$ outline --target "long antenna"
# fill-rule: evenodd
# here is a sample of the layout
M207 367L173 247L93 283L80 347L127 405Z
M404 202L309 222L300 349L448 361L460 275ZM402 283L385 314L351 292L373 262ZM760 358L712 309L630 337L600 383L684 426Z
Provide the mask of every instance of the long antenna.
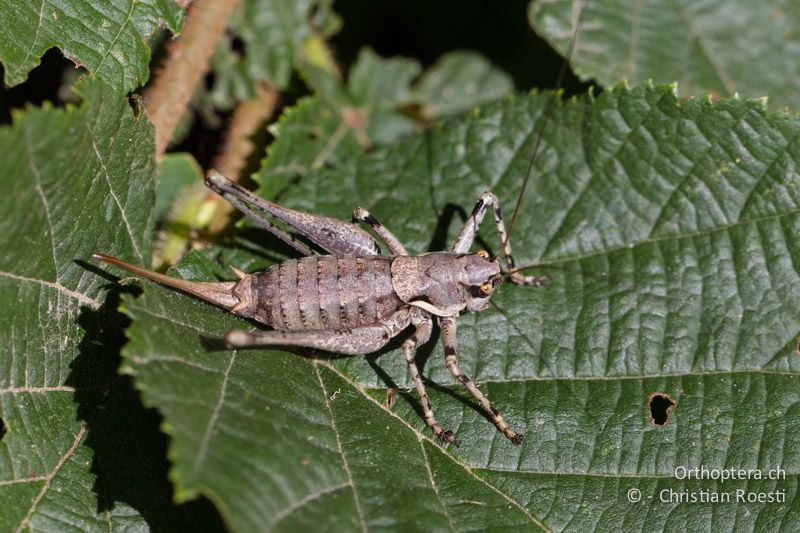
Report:
M577 1L578 12L575 18L574 29L567 53L561 67L554 92L545 104L542 121L539 134L536 139L533 151L528 161L526 173L512 215L504 243L504 248L508 243L516 221L523 197L527 187L532 170L533 165L536 159L546 127L549 121L552 110L555 100L558 96L558 91L562 86L576 43L582 17L589 0L583 2Z

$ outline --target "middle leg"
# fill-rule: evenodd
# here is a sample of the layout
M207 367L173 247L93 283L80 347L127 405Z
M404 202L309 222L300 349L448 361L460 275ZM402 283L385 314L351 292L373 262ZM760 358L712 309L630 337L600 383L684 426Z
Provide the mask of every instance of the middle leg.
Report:
M458 448L459 442L455 439L452 431L443 429L437 422L423 382L417 366L415 362L415 349L429 340L432 329L432 319L430 315L426 313L423 317L420 311L420 317L416 322L416 332L402 344L402 348L409 370L412 380L419 396L424 418L426 423L431 429L437 437L445 443L452 443Z
M357 207L353 212L352 217L353 222L361 221L369 225L387 246L390 252L394 256L407 256L408 253L402 243L384 226L372 215L365 209L361 207Z

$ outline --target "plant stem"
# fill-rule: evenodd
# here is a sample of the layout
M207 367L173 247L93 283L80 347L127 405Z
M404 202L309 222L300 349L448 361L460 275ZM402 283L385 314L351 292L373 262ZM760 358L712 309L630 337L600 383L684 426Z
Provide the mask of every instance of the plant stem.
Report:
M159 69L152 84L145 90L143 95L148 115L155 127L156 135L156 152L159 159L165 151L180 118L185 111L198 83L202 80L208 68L208 63L217 43L225 31L229 17L240 0L195 0L189 8L183 33L167 47L167 58Z
M278 96L278 90L263 84L257 84L255 97L240 103L235 109L230 119L221 150L214 160L214 168L234 181L238 181L241 173L247 165L248 160L254 149L253 136L273 114Z

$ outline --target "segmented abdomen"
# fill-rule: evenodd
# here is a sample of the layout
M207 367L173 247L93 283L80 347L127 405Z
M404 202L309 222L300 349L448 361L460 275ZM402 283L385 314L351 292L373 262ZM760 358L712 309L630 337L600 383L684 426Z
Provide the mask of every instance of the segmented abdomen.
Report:
M282 330L343 329L372 324L389 316L403 305L392 289L390 266L393 258L377 256L364 257L346 256L312 256L294 260L289 260L274 266L262 273L256 275L259 299L256 319Z

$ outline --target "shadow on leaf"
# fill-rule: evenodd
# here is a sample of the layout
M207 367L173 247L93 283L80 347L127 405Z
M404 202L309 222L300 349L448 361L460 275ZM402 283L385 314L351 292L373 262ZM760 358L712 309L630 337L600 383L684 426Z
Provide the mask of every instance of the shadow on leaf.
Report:
M225 531L221 517L211 502L204 498L178 505L173 502L173 487L167 478L169 467L167 459L168 437L158 429L163 420L156 410L144 407L130 377L119 375L120 349L125 342L124 331L131 321L117 310L121 293L138 291L137 287L110 285L104 305L100 309L82 308L78 320L85 333L80 346L80 356L73 362L67 384L75 388L75 400L78 404L78 417L86 423L88 430L86 443L93 451L92 473L97 477L93 488L98 500L98 512L108 512L123 503L141 513L152 531L198 530L209 531Z

